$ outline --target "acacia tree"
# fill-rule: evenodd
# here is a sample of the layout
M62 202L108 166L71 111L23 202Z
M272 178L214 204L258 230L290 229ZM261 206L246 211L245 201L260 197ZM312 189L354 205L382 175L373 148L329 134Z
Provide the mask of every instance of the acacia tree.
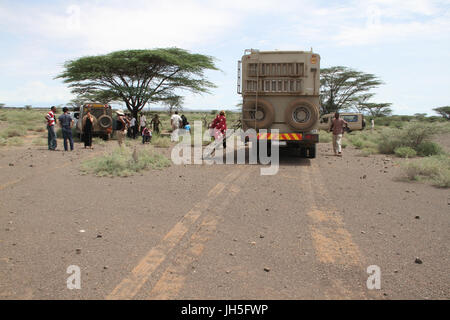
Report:
M341 66L329 67L321 70L321 88L320 92L321 108L322 114L331 113L354 106L356 102L360 100L372 89L377 87L383 83L375 75L365 73Z
M123 101L131 113L136 117L146 104L163 101L173 98L179 90L187 90L194 93L207 93L209 88L216 86L207 80L204 74L205 70L217 70L212 57L199 54L194 54L179 48L162 48L150 50L131 50L119 51L104 55L83 57L76 60L65 62L65 71L56 78L62 78L79 97L102 98L102 102Z
M180 96L174 96L167 98L163 103L165 104L169 115L173 113L171 112L178 111L182 111L183 109L184 98Z
M363 103L362 105L361 103L362 109L362 110L366 111L373 117L379 117L388 116L392 114L391 103Z
M444 119L449 120L450 120L450 106L443 106L445 107L436 108L432 110L434 111L442 116Z

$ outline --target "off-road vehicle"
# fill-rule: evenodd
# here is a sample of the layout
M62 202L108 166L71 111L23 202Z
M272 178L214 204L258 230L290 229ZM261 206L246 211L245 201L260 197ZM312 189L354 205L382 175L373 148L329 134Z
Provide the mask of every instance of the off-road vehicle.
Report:
M93 127L93 135L99 136L106 140L110 139L113 130L112 125L113 127L112 109L110 105L105 104L93 103L83 105L80 109L80 115L76 125L77 131L80 135L81 140L83 137L83 132L82 121L83 117L87 114L87 110L90 110L91 114L94 118Z
M320 65L320 56L312 51L262 51L251 49L245 51L244 55L238 63L238 93L243 96L242 113L242 122L243 130L254 129L257 133L258 144L267 142L269 151L274 140L281 146L296 148L302 157L316 158L316 144L318 140L317 128L319 117ZM273 129L279 129L279 135L272 134ZM266 128L267 133L259 131Z
M348 123L348 127L344 129L348 132L359 130L364 130L366 123L363 114L359 113L340 113L340 117ZM331 114L326 114L320 117L319 129L329 131L332 121L334 118L334 113L329 113Z

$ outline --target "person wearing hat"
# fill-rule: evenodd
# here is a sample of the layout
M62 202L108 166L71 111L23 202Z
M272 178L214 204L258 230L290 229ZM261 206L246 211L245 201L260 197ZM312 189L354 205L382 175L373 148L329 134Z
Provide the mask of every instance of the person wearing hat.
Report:
M120 110L116 111L116 115L117 113L116 127L117 137L119 146L122 146L125 137L127 133L127 124L129 124L129 120L126 118L124 113Z

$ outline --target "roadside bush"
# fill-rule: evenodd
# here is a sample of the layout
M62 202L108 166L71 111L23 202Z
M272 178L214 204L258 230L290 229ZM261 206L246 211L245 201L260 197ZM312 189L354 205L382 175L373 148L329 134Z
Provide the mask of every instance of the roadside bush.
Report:
M430 141L424 141L418 145L416 149L418 154L422 156L429 156L438 155L443 153L443 151L442 147L438 144L434 142Z
M404 132L402 132L402 136L405 140L405 144L415 149L424 141L428 140L434 135L441 132L442 130L441 128L435 125L427 123L416 122L411 124L406 127Z
M112 153L95 158L86 160L82 163L81 170L86 173L92 173L98 176L129 176L147 169L162 169L171 165L171 163L169 159L151 149L150 150L146 149L139 151L133 151L128 148L117 148Z
M417 152L413 149L410 147L397 147L394 151L394 152L398 157L405 158L409 158L413 157L417 155Z
M319 142L322 143L330 143L332 140L332 134L329 132L322 130L321 130L319 134Z
M99 145L101 146L106 145L106 141L103 139L99 137L95 137L92 142L95 147L95 145Z
M370 147L366 148L363 148L359 154L357 155L363 157L367 157L371 155L379 153L377 152L379 151L375 148L371 148Z
M432 156L411 161L403 164L403 168L405 172L408 179L411 180L422 181L420 180L430 181L434 185L439 187L450 188L450 158L446 155L439 155L437 156Z
M401 131L397 129L386 128L385 130L380 133L378 146L378 150L383 154L393 154L395 149L402 146L403 141L402 143Z
M157 147L164 148L169 148L171 145L171 141L169 137L163 137L159 135L155 135L152 137L151 144Z
M9 138L18 137L22 136L26 134L26 129L22 127L8 127L7 129L3 130L0 134L1 137L5 138Z
M6 140L6 145L9 146L20 146L24 145L24 140L20 137L16 137L18 136L14 137L13 137Z
M442 128L433 124L418 122L413 122L401 129L397 129L387 128L380 133L380 136L378 146L380 153L387 154L393 154L398 147L409 147L418 152L419 145L429 140L434 135L442 131Z

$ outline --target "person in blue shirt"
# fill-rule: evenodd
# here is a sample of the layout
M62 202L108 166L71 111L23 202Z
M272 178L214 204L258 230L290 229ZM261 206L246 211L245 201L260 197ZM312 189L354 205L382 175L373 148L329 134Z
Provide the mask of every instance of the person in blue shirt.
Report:
M58 118L59 124L62 129L63 136L64 142L64 147L65 151L68 151L68 145L67 141L69 140L70 146L70 150L72 151L74 150L74 146L72 132L72 128L74 121L70 115L68 113L69 109L65 106L63 109L63 114Z
M188 121L185 126L184 125L184 129L188 132L186 133L190 133L191 127Z

